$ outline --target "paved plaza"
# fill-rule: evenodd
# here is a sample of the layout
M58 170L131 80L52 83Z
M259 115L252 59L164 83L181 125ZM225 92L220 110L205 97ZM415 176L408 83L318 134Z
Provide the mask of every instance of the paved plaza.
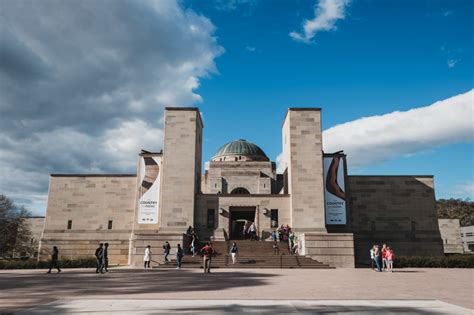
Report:
M360 314L472 314L474 287L474 271L466 269L407 269L397 270L393 273L377 273L367 269L300 270L290 269L252 269L246 270L216 269L210 274L204 274L198 269L166 270L149 270L120 268L111 270L110 274L96 275L93 269L66 269L60 274L45 274L45 270L10 270L0 271L0 309L2 313L40 314L61 313L94 313L123 314L133 312L143 314L179 312L184 313L239 313L243 312L345 314L352 312Z

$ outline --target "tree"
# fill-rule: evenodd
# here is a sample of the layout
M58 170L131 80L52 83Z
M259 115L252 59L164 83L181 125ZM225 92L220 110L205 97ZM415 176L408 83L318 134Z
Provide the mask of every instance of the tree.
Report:
M464 200L460 199L452 199L443 199L437 200L437 206L438 218L455 219L460 219L460 226L467 226L474 225L474 203L468 199Z
M0 257L12 257L14 253L29 252L30 248L29 248L31 236L31 233L28 227L25 223L25 218L31 215L26 208L15 205L13 201L3 194L0 194Z

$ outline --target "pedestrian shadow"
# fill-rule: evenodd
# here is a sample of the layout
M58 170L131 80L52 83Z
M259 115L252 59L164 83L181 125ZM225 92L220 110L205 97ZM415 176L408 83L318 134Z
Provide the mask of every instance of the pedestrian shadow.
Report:
M113 270L107 274L96 274L93 269L89 271L74 271L70 269L64 269L61 274L30 273L26 274L2 274L0 281L0 305L12 305L11 299L25 300L34 305L42 304L46 301L50 301L52 296L54 299L98 294L102 296L125 294L129 295L149 293L172 293L217 291L243 287L256 287L268 284L269 279L279 275L266 273L238 271L222 272L212 270L210 274L183 269L179 270L154 269L142 270L131 269Z

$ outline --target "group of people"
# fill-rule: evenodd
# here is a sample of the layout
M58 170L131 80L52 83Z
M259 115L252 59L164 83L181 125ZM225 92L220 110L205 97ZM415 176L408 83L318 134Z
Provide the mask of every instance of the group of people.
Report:
M212 245L209 241L200 251L203 255L204 273L210 273L212 256L214 253L214 248L213 250ZM176 269L181 269L182 264L182 260L184 256L184 251L180 244L177 244L176 251ZM152 246L148 245L145 250L144 255L144 269L151 268L150 263L152 260L152 254L151 247ZM167 240L163 246L164 259L164 263L168 265L169 261L168 257L171 251L171 246ZM196 254L197 248L197 240L192 246L192 253L194 257Z
M273 231L272 232L271 236L273 243L274 254L279 254L279 249L278 245L277 240L281 243L283 242L287 242L290 253L294 255L299 255L300 249L300 243L295 233L291 229L288 224L287 226L282 224L279 228Z
M372 269L373 269L379 272L385 271L389 272L393 272L393 261L395 256L393 250L384 243L381 250L378 245L374 245L370 250L370 255L372 263Z
M109 244L107 243L100 243L98 248L97 248L95 252L95 256L97 260L97 264L96 273L101 273L108 272L108 250Z

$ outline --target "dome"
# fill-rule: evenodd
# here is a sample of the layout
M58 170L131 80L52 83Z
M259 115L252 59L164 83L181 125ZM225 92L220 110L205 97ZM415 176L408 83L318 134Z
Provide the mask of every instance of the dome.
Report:
M212 158L212 161L269 161L269 159L261 148L254 144L243 139L239 139L228 143L222 146Z

